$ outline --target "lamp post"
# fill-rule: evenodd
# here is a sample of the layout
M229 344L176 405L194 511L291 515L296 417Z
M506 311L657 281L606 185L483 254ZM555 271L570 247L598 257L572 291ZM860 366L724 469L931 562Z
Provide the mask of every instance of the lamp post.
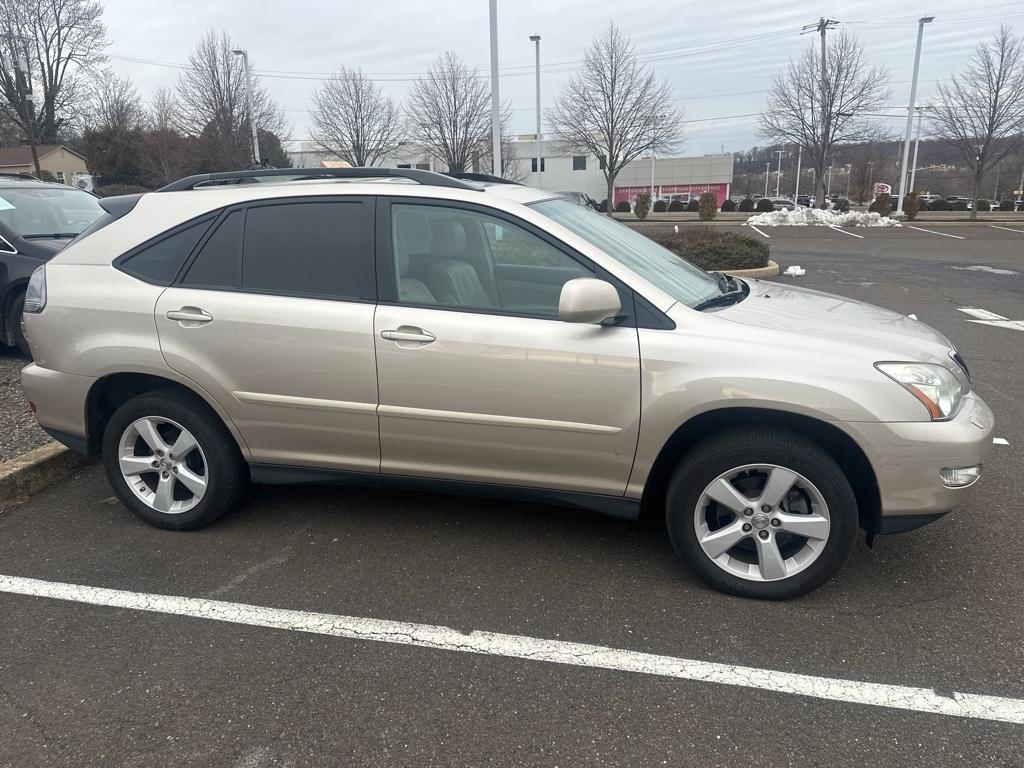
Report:
M781 166L781 162L783 150L775 150L778 155L777 174L775 196L780 197Z
M252 137L252 145L254 161L257 166L261 163L255 114L253 110L253 85L249 57L247 51L243 49L237 49L232 51L234 55L242 56L247 86L246 89L246 100Z
M917 165L918 165L918 156L921 134L921 123L923 108L918 107L918 114L917 131L914 149L913 160L911 167L909 189L911 192L915 190Z
M499 91L498 66L497 11L497 0L490 0L489 5L491 86L491 121L492 143L492 170L494 175L500 177L502 173L500 134L501 129Z
M541 101L540 78L540 46L541 36L537 35L531 35L529 39L535 43L535 52L536 110L537 170L537 184L538 188L542 188L542 172L543 166L542 147L541 124Z
M768 190L770 171L770 163L766 163L765 182L765 188L764 197L768 197Z
M795 205L798 204L800 181L802 154L802 144L798 149L798 157L795 181L794 197L793 201Z
M911 137L918 79L923 36L924 25L933 21L934 17L925 16L919 19L917 39L910 96L907 115L906 132L900 170L900 184L896 210L893 215L903 216L903 201L906 193L907 175Z

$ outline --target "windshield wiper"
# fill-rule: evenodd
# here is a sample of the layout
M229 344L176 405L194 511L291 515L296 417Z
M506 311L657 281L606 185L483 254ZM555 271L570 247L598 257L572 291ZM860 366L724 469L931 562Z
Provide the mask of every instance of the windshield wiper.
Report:
M81 233L73 232L60 232L56 233L35 233L24 235L22 235L23 239L55 239L72 238L76 237Z

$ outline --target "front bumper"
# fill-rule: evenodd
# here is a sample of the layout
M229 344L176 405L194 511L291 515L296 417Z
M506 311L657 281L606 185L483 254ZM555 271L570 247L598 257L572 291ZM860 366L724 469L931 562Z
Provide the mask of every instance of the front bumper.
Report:
M96 378L58 372L31 363L22 370L21 383L29 401L35 404L37 420L42 428L60 441L79 452L85 444L87 435L86 405L90 388L96 382Z
M860 422L847 424L867 455L875 472L881 501L880 519L877 526L878 532L895 532L914 528L940 516L966 500L977 483L961 488L946 487L940 477L940 470L983 465L991 449L994 418L990 408L972 391L966 395L956 416L948 421L921 422L874 423Z

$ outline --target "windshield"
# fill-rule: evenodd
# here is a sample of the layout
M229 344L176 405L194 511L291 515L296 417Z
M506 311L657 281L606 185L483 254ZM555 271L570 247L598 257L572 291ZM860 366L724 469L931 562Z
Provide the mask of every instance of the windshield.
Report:
M720 292L716 278L690 264L657 243L627 226L585 207L571 203L563 199L543 201L532 205L533 209L555 221L600 249L678 301L693 306Z
M52 236L71 237L76 235L104 213L97 198L86 192L71 188L63 189L41 186L37 188L0 188L0 221L23 238Z

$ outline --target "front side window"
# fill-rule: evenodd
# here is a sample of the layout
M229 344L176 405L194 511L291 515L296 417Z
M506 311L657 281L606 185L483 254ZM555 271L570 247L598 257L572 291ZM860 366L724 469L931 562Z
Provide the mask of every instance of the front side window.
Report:
M680 302L692 306L720 292L715 278L685 261L649 238L614 220L562 199L552 199L533 204L532 208L573 232Z
M561 287L570 279L593 276L593 272L558 248L524 228L505 219L471 210L430 205L396 204L392 206L392 239L399 302L470 310L475 309L530 316L557 317Z

